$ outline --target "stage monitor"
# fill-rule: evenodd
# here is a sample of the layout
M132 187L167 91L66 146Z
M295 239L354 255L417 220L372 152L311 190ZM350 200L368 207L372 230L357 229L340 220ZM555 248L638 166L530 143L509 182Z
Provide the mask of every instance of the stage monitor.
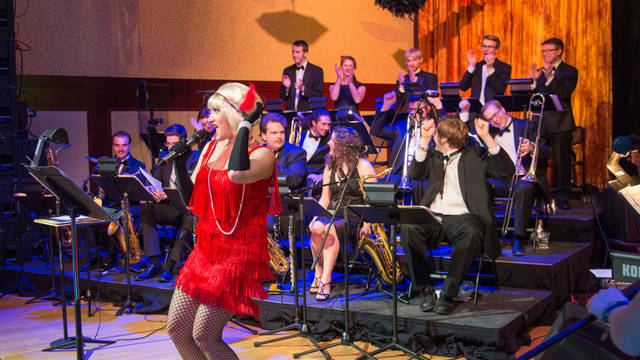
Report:
M459 97L460 95L460 83L458 82L452 82L448 83L440 83L440 91L443 97Z
M511 94L515 95L524 94L528 94L532 92L531 86L533 83L533 78L523 78L519 79L511 79L507 82L510 87Z

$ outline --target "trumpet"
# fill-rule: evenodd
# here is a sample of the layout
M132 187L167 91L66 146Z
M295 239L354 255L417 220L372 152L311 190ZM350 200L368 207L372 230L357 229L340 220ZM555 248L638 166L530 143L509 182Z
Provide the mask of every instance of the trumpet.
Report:
M300 147L300 143L302 131L302 126L301 124L302 120L299 115L296 114L292 119L291 127L288 141L292 144Z
M521 180L534 183L538 182L536 174L536 170L538 158L541 132L545 101L544 95L540 93L534 93L530 98L527 112L528 116L527 123L527 127L530 122L535 124L537 122L536 138L535 138L531 164L527 172L523 175L520 171L522 168L522 157L520 154L520 148L522 144L522 139L520 142L517 150L518 154L515 166L516 170L512 178L510 183L508 200L505 211L505 215L501 231L503 236L506 236L511 218L511 213L513 209L514 199L514 188L517 183L521 175Z

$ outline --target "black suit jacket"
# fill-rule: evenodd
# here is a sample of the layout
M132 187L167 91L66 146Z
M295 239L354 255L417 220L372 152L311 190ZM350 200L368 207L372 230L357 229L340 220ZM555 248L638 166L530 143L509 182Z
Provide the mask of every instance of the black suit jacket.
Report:
M487 77L486 82L484 96L485 94L485 101L489 101L495 99L495 96L504 94L511 74L511 66L508 64L503 62L496 58L494 65L495 70L491 75ZM482 90L482 68L487 61L483 60L475 64L475 69L473 73L468 72L467 70L460 81L460 88L463 92L470 88L472 89L470 97L473 98L479 98Z
M154 171L153 176L162 182L163 188L168 188L170 185L170 179L172 171L172 168L175 168L176 174L176 184L185 203L188 204L191 198L194 186L188 171L188 166L196 166L200 153L193 151L186 161L171 161L160 166Z
M433 90L438 91L438 79L436 74L430 73L422 70L416 74L416 81L413 86L414 88L413 90L417 92L423 92L427 90ZM405 92L399 92L400 82L396 79L396 89L395 89L397 97L396 104L403 104L403 108L406 108L405 98L409 89L405 89L404 88ZM405 74L404 78L403 83L409 82L409 75Z
M553 79L547 87L546 82L547 80L543 72L536 82L536 86L534 92L540 92L544 94L556 94L564 110L565 111L548 111L544 113L543 122L543 134L571 131L575 129L574 117L572 111L571 100L571 96L577 85L578 77L578 70L572 66L567 64L563 61L558 66L554 74Z
M485 226L485 236L483 242L484 252L493 259L497 258L501 253L497 228L489 191L487 186L477 186L485 183L488 177L499 178L509 177L514 171L513 163L506 152L502 149L495 155L491 155L486 148L475 146L463 148L458 165L459 182L465 204L471 213L481 218ZM444 168L442 160L434 149L430 148L427 152L427 157L423 162L413 161L409 169L408 176L415 180L428 180L427 190L421 204L429 207L438 194L444 180Z
M329 132L326 136L322 137L318 146L307 162L307 167L306 174L319 174L323 173L325 165L325 156L329 153L329 148L328 143L330 139L331 133ZM308 129L307 131L303 132L300 139L301 149L309 131Z
M277 172L278 176L286 176L286 184L291 189L295 189L305 184L304 182L307 164L306 155L306 151L300 147L294 145L290 143L285 142L282 148L275 153L276 157Z
M322 96L324 85L323 69L307 61L302 82L304 86L304 92L300 94L297 111L305 111L310 110L310 105L307 98ZM280 89L280 98L287 102L286 103L285 110L295 110L295 98L296 90L294 86L296 79L296 67L295 64L287 67L283 70L283 75L287 75L291 81L291 86L288 88L281 84Z
M383 139L390 140L389 149L388 167L393 166L392 174L399 174L402 170L404 155L404 146L403 139L407 129L407 118L395 122L393 125L388 125L394 115L394 110L389 110L382 112L378 110L375 115L370 128L371 135L373 135ZM436 112L438 117L444 115L444 109L436 110ZM395 164L392 162L397 158Z

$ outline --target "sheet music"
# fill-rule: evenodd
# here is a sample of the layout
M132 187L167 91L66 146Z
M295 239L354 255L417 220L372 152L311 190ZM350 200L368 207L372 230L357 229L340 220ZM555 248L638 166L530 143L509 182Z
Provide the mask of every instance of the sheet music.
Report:
M640 185L634 185L632 186L628 186L620 190L619 192L635 210L640 215Z
M558 95L554 94L550 94L549 96L553 102L555 107L556 107L556 111L564 111L564 109L561 104L559 100Z
M154 189L154 192L157 191L163 192L162 181L158 180L151 175L143 169L141 168L140 167L139 171L147 180L151 185Z
M66 215L62 215L64 216L58 216L49 218L49 220L63 222L70 222L71 220L70 216ZM80 215L76 217L77 222L79 220L83 220L90 219L90 217L82 215Z

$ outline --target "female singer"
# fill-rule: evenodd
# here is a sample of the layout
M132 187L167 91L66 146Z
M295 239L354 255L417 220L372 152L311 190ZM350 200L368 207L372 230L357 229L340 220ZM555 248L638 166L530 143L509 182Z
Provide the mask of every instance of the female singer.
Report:
M278 194L275 170L275 156L268 148L259 146L253 147L248 138L253 127L255 136L262 107L261 99L254 89L238 83L227 83L222 86L209 98L208 105L212 112L208 120L216 130L216 139L206 145L194 173L194 189L191 201L193 212L199 219L196 229L197 243L187 260L176 282L175 290L169 310L167 325L168 332L183 359L238 359L233 350L223 342L221 336L223 328L233 314L250 314L258 318L259 310L252 297L267 298L261 281L274 278L268 264L269 257L267 243L266 220L267 213L279 213L279 196L269 197L269 186L275 186L273 193Z
M336 82L330 86L330 97L335 103L335 108L347 106L354 106L357 108L359 103L363 100L366 92L366 87L361 83L357 81L354 72L356 66L356 62L354 58L350 56L345 56L341 58L340 66L335 65L335 69L337 77Z
M342 184L349 172L358 154L356 169L353 177L347 180L347 188L343 202L344 206L355 203L363 203L363 196L359 186L359 179L369 175L375 175L373 167L367 158L367 153L360 153L359 148L362 144L357 132L351 128L343 127L335 127L328 143L330 148L329 153L326 157L323 175L323 188L319 202L326 209L334 210L338 199ZM320 249L330 218L318 217L312 220L309 226L311 233L311 249L314 256L321 250L321 256L315 267L315 277L310 289L310 293L317 293L316 301L326 301L330 296L330 288L332 271L340 248L340 241L344 241L344 220L337 217L329 231L324 247ZM347 235L351 238L358 236L356 229L356 223L350 221L349 226L350 233ZM360 235L370 233L370 225L365 222L360 230ZM376 178L371 178L366 181L376 182ZM341 216L342 212L337 214Z

